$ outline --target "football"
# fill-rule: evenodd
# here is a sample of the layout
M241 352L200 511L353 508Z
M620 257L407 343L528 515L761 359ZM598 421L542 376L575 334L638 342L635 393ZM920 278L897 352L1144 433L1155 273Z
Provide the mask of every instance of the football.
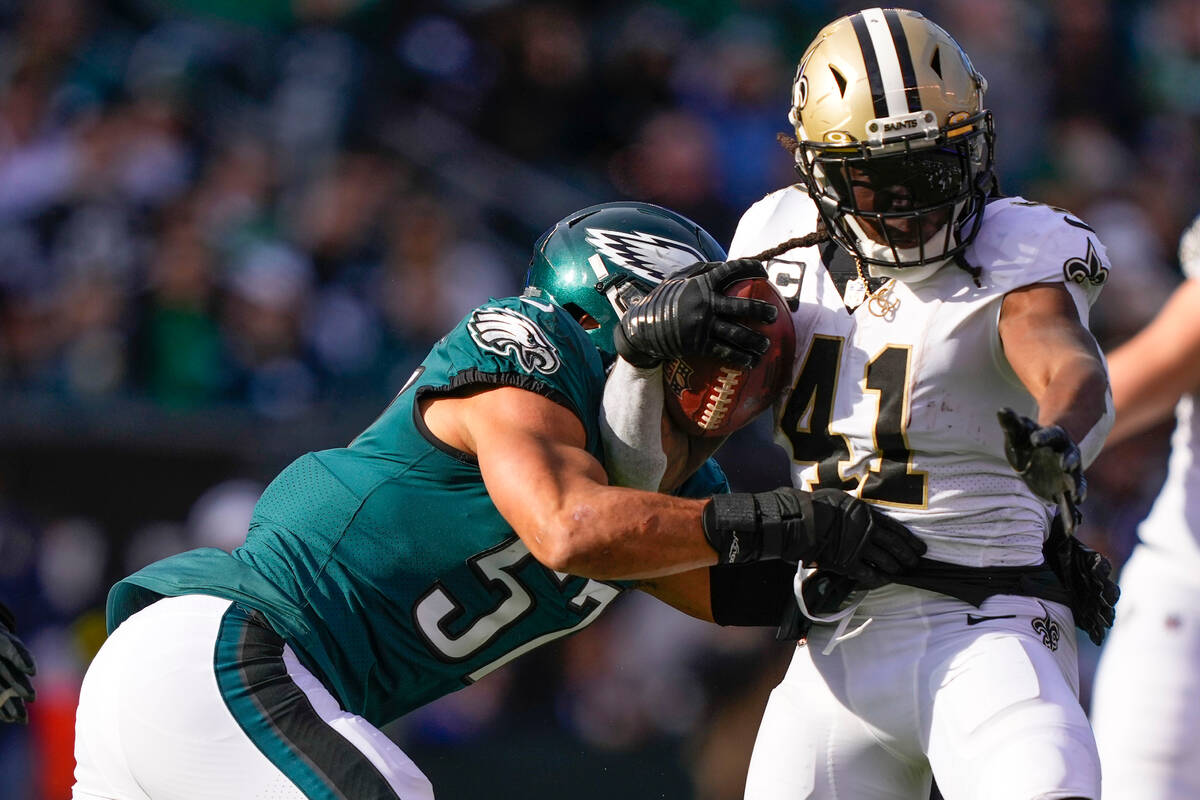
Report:
M753 298L771 302L779 311L774 323L750 323L750 327L768 336L772 344L756 366L744 369L728 365L711 358L672 361L664 365L665 403L668 413L677 426L690 436L707 437L725 436L742 427L771 405L785 388L790 376L796 345L793 321L786 303L769 281L764 277L735 281L724 291L727 296Z

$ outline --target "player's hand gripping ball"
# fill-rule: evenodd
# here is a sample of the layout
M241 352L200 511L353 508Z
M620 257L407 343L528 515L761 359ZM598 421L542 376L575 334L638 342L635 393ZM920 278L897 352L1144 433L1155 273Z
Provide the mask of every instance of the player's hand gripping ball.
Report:
M728 296L764 300L776 306L778 312L773 322L744 322L748 327L768 337L771 345L754 366L735 366L711 356L678 359L664 363L665 405L671 418L681 430L692 436L707 437L726 436L747 424L775 401L786 388L791 376L796 343L793 320L785 301L767 278L751 278L732 282L723 292Z

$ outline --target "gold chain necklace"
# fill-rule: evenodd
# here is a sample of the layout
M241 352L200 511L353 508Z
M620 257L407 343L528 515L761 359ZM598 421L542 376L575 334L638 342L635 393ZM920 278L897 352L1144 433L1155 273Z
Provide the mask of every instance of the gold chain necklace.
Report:
M900 299L892 296L893 284L893 279L888 280L874 291L867 293L868 282L860 259L854 259L859 281L861 282L866 299L868 309L874 316L891 319L900 305Z

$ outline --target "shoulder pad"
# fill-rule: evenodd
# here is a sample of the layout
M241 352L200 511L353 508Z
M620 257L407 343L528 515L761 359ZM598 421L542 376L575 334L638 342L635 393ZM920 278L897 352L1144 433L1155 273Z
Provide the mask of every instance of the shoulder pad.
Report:
M599 446L598 407L603 388L604 370L598 351L583 329L565 309L539 298L510 297L492 300L470 312L455 329L440 340L423 362L422 386L441 386L443 390L478 384L514 386L548 396L571 410L581 419L587 432L589 447Z
M1089 305L1094 302L1108 277L1110 265L1105 248L1092 228L1067 210L1011 196L989 204L984 209L984 219L977 237L967 253L967 260L974 266L982 267L986 282L1006 291L1038 283L1061 282L1074 293L1081 292Z
M564 354L568 358L595 350L579 326L566 311L547 301L529 297L512 297L498 300L494 299L470 312L464 321L464 330L476 348L531 375L556 373L563 364Z
M738 258L752 256L789 239L807 234L814 231L818 217L817 208L807 193L798 186L794 185L768 195L751 206L740 219L729 249L729 258Z

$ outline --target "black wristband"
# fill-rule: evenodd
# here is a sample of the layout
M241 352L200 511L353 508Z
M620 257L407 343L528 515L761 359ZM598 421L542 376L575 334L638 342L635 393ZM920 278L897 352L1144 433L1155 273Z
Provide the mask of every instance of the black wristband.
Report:
M716 552L720 564L744 563L759 559L762 537L757 504L753 495L744 493L715 495L703 509L702 525L706 539Z
M702 523L706 538L716 551L720 564L741 563L763 559L783 559L794 562L809 560L815 556L817 541L814 529L812 496L806 492L788 487L761 493L739 493L714 496L704 508Z

